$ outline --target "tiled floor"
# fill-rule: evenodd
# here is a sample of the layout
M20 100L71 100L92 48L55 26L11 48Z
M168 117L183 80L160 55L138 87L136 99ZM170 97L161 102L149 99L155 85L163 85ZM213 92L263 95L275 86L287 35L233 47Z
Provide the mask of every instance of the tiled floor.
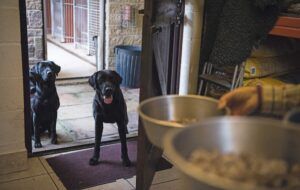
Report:
M47 59L54 62L61 67L61 71L58 75L58 79L67 78L86 77L92 75L95 71L96 73L96 67L89 63L70 53L66 51L60 47L48 41L47 44Z
M5 175L0 175L0 189L3 190L64 190L66 189L48 164L44 157L37 158L29 158L29 169L25 171L18 172ZM168 189L177 190L183 190L182 183L175 168L171 168L171 169L160 171L156 173L150 190L164 190ZM115 182L94 187L88 188L88 190L135 190L135 182L136 176L130 179L120 179L115 181Z
M38 149L33 148L33 152L41 151L80 145L94 143L94 121L92 107L92 103L95 92L87 83L82 84L70 85L57 85L57 89L60 100L60 107L58 111L57 131L58 139L58 144L56 145L51 144L50 139L46 132L41 138L43 147ZM139 99L139 89L130 89L122 88L122 89L127 106L128 115L129 119L128 129L129 133L127 136L132 137L137 135L138 127L138 117L137 110ZM102 141L106 141L115 140L119 138L116 124L111 124L105 123L104 128Z
M0 175L0 189L3 190L14 190L18 189L31 190L38 190L42 189L45 190L49 190L60 189L57 187L61 187L61 189L64 189L63 185L58 179L49 166L45 166L46 162L47 161L42 162L43 158L30 158L29 161L29 168L28 170L15 173L13 173L6 175Z

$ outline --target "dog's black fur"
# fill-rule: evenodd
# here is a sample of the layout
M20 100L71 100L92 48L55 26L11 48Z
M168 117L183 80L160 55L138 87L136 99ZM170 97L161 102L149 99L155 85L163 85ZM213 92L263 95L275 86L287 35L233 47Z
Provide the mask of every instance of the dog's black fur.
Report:
M121 144L121 155L122 161L124 166L130 166L131 164L127 153L126 134L128 133L127 128L128 121L127 108L120 86L122 79L118 73L114 71L110 70L103 70L95 73L89 78L89 84L94 88L96 92L93 103L93 113L95 121L95 144L93 157L90 159L89 164L94 165L98 164L99 155L100 151L100 146L103 129L103 123L117 123Z
M33 147L38 148L42 147L40 139L40 133L48 130L52 145L57 143L56 125L57 117L57 111L60 105L59 98L56 89L55 83L56 77L60 71L60 67L51 61L42 61L33 66L30 70L29 77L30 75L30 85L31 113L33 122L32 131L33 138L35 142Z

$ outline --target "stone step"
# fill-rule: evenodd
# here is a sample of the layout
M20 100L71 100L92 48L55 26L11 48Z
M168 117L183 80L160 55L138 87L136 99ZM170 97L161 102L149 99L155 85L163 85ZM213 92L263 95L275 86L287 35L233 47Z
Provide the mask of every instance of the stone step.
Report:
M84 77L82 78L66 79L58 79L56 80L56 84L57 86L70 85L83 84L87 84L88 82L88 77Z

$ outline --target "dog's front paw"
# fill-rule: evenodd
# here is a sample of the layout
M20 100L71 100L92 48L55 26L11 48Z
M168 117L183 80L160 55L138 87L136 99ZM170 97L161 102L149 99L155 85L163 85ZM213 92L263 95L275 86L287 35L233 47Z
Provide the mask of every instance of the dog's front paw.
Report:
M58 143L57 138L57 137L53 138L51 140L52 145L53 144L57 144Z
M97 165L99 162L97 158L93 157L89 160L89 165Z
M130 167L132 164L129 158L127 157L122 157L122 162L123 166L128 167Z
M37 148L41 148L42 146L41 142L35 142L34 147Z

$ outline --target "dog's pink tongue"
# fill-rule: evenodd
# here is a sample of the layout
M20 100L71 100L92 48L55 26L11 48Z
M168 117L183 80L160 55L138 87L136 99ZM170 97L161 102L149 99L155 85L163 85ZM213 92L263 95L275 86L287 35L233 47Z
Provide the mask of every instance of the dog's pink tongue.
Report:
M112 96L108 97L104 97L104 103L107 104L111 104L113 100Z

